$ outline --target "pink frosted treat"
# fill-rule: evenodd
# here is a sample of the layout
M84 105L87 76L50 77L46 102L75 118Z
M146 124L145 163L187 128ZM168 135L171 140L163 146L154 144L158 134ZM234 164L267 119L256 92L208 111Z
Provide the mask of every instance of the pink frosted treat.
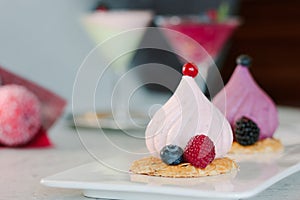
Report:
M146 136L146 144L149 151L153 156L159 157L161 149L167 145L173 144L183 148L188 144L189 140L197 135L202 134L208 136L212 141L215 147L215 158L221 158L225 156L231 148L233 140L233 134L229 123L224 116L207 98L200 89L194 79L197 75L199 69L192 63L186 63L183 68L183 76L176 90L169 100L157 111L147 126L145 134Z
M217 94L213 100L213 104L214 104L223 112L233 128L235 127L237 122L243 117L252 120L256 124L260 131L259 136L259 140L272 137L275 131L278 126L278 115L276 107L274 103L270 97L260 88L252 77L249 71L249 67L251 63L251 58L245 55L243 55L237 58L237 66L232 76L226 86Z
M24 87L19 85L12 84L8 85L0 86L0 144L8 146L17 146L25 144L31 140L37 133L41 126L40 107L40 103L38 99L34 94Z

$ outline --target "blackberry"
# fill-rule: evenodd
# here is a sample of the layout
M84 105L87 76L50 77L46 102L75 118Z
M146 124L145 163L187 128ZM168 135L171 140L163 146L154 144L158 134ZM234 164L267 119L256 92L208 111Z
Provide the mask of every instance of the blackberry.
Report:
M170 144L162 148L162 150L160 152L160 156L163 162L169 165L177 165L183 162L183 149L180 147L179 146Z
M260 130L255 122L245 117L243 117L236 121L236 122L234 130L235 141L244 146L252 145L257 142L259 138Z

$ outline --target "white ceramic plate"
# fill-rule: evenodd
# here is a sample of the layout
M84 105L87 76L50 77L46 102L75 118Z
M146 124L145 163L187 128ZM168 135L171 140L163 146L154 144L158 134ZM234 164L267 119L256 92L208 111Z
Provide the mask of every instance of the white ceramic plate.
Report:
M280 138L285 146L285 152L278 154L255 155L235 157L241 169L235 173L209 177L187 179L183 178L178 179L154 177L150 177L142 175L134 175L127 173L117 171L104 166L97 162L86 164L42 179L40 183L51 187L79 189L83 190L85 196L97 198L120 199L131 199L129 200L141 199L145 200L158 198L171 200L182 199L236 199L247 198L255 195L282 179L300 170L300 136L299 132L300 128L298 125L282 124L277 133L277 137ZM120 167L129 167L131 158L115 158L115 163L120 162Z

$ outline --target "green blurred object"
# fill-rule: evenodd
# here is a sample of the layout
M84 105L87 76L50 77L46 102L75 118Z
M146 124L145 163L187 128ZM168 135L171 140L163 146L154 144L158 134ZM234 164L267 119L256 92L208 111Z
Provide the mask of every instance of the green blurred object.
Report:
M219 22L223 22L228 19L229 15L229 10L230 8L228 2L222 2L219 7L217 13L218 13L217 16L217 21Z

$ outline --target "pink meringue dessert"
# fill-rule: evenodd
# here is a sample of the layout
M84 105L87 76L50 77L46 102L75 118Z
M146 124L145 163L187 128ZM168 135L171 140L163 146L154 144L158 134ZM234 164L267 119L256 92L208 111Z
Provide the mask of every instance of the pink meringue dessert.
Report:
M232 131L228 122L224 116L207 98L200 89L193 77L197 75L197 73L190 73L188 71L183 70L183 76L176 90L172 96L155 114L148 125L146 131L146 143L149 151L155 155L159 155L160 151L165 145L170 144L178 145L183 148L193 136L201 133L209 137L214 143L217 158L224 156L230 149L233 141Z
M229 123L225 117L207 98L202 92L194 79L198 73L198 69L196 65L192 63L186 63L183 67L183 76L176 90L169 100L156 112L146 128L146 145L151 155L150 157L135 161L130 169L133 173L146 175L181 178L207 176L229 173L237 168L236 162L225 156L231 148L233 140L233 134Z
M267 152L273 152L282 150L282 145L279 140L274 139L273 136L279 124L278 114L275 103L273 101L254 80L249 70L251 63L251 58L246 55L242 55L237 58L237 65L229 81L225 86L213 99L213 104L220 109L221 112L225 115L233 130L234 138L233 148L231 150L232 153L244 153Z

